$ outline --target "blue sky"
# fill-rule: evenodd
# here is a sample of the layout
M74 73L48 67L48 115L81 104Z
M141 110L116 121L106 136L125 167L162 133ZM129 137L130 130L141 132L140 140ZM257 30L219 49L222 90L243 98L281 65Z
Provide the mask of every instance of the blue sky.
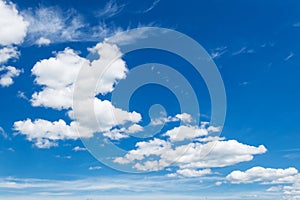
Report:
M236 1L232 0L190 1L151 0L144 2L136 0L124 1L43 1L0 1L0 91L1 95L0 136L0 198L11 199L90 199L280 199L300 199L300 160L299 131L300 95L299 64L300 2L295 0L285 1ZM146 48L143 42L149 42L163 48ZM193 66L192 57L203 61L201 66ZM218 119L213 121L212 111L215 107ZM135 45L142 48L126 53L126 48L133 49ZM184 49L183 54L167 49ZM222 110L226 111L225 120L222 124ZM226 96L226 103L221 95L224 89ZM173 34L177 37L170 37L163 34Z

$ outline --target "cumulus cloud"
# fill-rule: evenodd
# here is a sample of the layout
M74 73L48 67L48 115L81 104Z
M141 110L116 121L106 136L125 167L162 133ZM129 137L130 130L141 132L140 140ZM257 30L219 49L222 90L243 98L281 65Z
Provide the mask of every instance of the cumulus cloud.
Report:
M179 141L183 141L189 139L194 139L202 136L206 136L208 135L208 131L206 128L202 128L197 126L191 126L181 125L183 126L176 127L172 129L167 131L164 135L169 137L170 140L174 142Z
M176 173L169 174L166 176L171 177L178 177L176 176L185 177L198 177L207 175L212 174L212 173L211 169L196 170L194 169L180 169L176 171Z
M67 47L64 51L57 53L56 57L48 58L50 59L45 59L36 63L31 70L32 74L36 76L35 82L40 85L44 85L53 88L60 88L69 85L74 82L83 63L84 59L77 55L77 52Z
M234 184L246 184L255 183L264 184L268 184L273 185L265 191L270 192L274 192L278 193L278 192L282 193L284 199L288 199L292 200L295 199L299 199L300 193L300 175L297 169L293 167L285 168L287 169L266 168L258 166L249 169L244 172L239 170L234 171L227 175L226 180Z
M15 130L25 135L29 141L34 141L35 145L40 148L49 148L53 146L57 146L56 140L69 139L77 139L80 137L79 136L76 131L76 128L73 121L71 125L67 125L65 121L64 120L60 120L52 122L46 120L40 119L34 120L36 121L30 121L32 120L28 119L23 121L18 121L14 123L14 130Z
M280 169L267 168L259 167L254 167L244 172L238 170L232 172L225 178L232 183L236 184L245 183L252 183L256 182L273 183L271 184L278 183L284 183L291 182L294 177L294 176L298 174L298 170L294 168Z
M36 42L37 45L40 46L48 46L51 42L51 40L44 37L40 37Z
M14 44L18 44L22 43L26 35L28 24L20 14L13 3L0 0L0 28L1 26L0 33L0 45L4 46Z
M35 81L38 84L44 86L43 90L39 92L35 92L33 95L32 102L33 106L43 106L61 110L70 108L72 105L73 91L75 82L80 69L85 65L90 66L90 76L83 80L81 80L85 87L89 88L94 87L93 83L96 83L99 78L97 73L95 71L101 69L100 74L103 74L100 82L97 86L95 95L100 93L105 94L113 91L114 86L118 80L126 78L127 69L125 63L122 59L118 59L113 62L108 69L107 66L111 61L113 59L121 56L122 55L116 45L114 45L103 43L99 43L95 47L88 49L92 52L102 56L101 58L91 62L86 59L79 56L77 52L67 47L63 52L58 52L56 56L36 63L32 69L32 74L36 76ZM82 92L82 96L86 96L83 88Z
M123 157L119 157L115 159L115 163L123 164L134 163L134 168L144 171L155 171L172 166L178 167L183 170L183 169L196 170L230 166L242 162L251 161L254 155L266 153L266 149L263 145L256 147L240 143L234 140L224 141L218 140L205 143L194 142L182 145L175 145L171 141L167 141L156 138L147 142L140 142L136 144L136 149L130 151Z
M143 131L144 130L143 127L137 124L133 124L127 128L123 127L119 129L116 128L109 131L103 133L103 135L113 140L119 140L123 138L128 138L130 135L131 134Z
M8 1L0 0L0 28L1 26L0 33L0 47L3 46L0 49L0 64L7 63L10 59L19 57L20 53L14 45L22 43L26 35L27 31L28 24L19 13L14 4ZM0 69L1 74L0 79L0 84L3 88L13 84L13 78L19 76L22 71L11 66L2 66Z
M171 116L166 117L162 117L151 119L150 125L152 126L156 126L171 122L183 121L181 122L185 123L189 123L192 122L192 118L190 114L186 113L181 113L183 114L178 114L173 117Z
M14 83L13 78L18 77L22 71L23 70L16 69L15 67L11 66L2 66L4 67L0 67L0 72L4 72L3 73L0 77L0 84L2 87L6 87L12 85Z
M177 114L175 117L179 119L184 122L190 123L192 120L192 118L190 114L186 113L181 113L183 114Z
M32 106L41 106L61 110L66 110L67 114L73 120L70 124L66 124L62 119L56 122L50 122L46 120L35 120L33 123L31 120L19 121L15 123L15 129L22 134L27 135L27 139L34 142L37 147L44 148L48 148L56 145L58 140L71 139L78 139L79 135L74 135L77 127L82 137L90 137L95 133L104 133L104 135L112 139L120 139L131 133L141 131L142 127L137 124L141 119L141 115L136 112L130 112L117 108L108 100L102 100L96 97L97 94L105 94L113 91L115 84L121 79L125 79L127 70L125 62L120 58L122 54L116 45L100 43L88 50L99 55L98 59L91 61L79 56L79 52L74 51L73 49L67 48L63 51L58 53L53 57L39 61L33 67L31 71L35 78L35 83L41 86L41 90L33 93L31 100ZM78 89L80 105L75 114L72 108L73 102L73 96L76 79L82 67L86 67L90 73L82 79L77 84L83 86ZM87 94L87 88L95 88L95 94ZM102 74L101 81L97 84L99 72ZM45 124L45 128L39 129L41 124ZM121 126L121 129L112 129L117 126ZM97 121L90 118L95 115ZM65 127L64 131L58 127ZM115 59L112 64L111 59ZM39 134L34 133L39 130ZM94 109L90 110L91 105ZM31 129L27 128L30 125Z
M45 87L42 91L36 92L33 93L31 100L32 106L42 106L52 108L59 110L71 108L72 102L73 87L57 88L57 89L49 87Z
M300 181L297 182L289 186L283 186L283 190L282 188L285 197L287 198L285 199L294 200L298 200L300 197ZM300 176L298 176L298 180L300 180Z
M163 154L164 151L171 148L171 144L168 142L167 141L155 138L156 139L151 140L148 142L139 142L135 145L137 148L136 150L132 150L123 157L119 157L115 159L115 162L118 163L123 164L127 164L133 161L138 160L142 160L146 157L151 156L149 155L154 155L158 156Z
M73 86L80 69L86 60L82 58L73 50L67 47L65 50L56 54L56 56L51 58L42 60L36 63L31 70L32 74L36 77L35 82L43 87L42 91L36 92L32 95L31 101L33 106L43 106L58 109L58 110L70 108L72 106Z
M86 151L87 149L83 147L82 147L77 146L73 148L73 151L77 151L75 152L80 151Z
M6 63L9 59L14 58L18 58L20 54L16 47L15 47L7 46L9 47L5 47L1 49L0 50L0 63Z

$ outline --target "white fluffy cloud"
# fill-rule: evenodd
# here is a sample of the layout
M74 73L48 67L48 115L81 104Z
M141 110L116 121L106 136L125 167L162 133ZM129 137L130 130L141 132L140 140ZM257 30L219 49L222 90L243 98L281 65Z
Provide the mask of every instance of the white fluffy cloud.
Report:
M179 119L184 122L190 123L192 120L192 119L191 115L186 113L181 113L183 114L177 114L175 117Z
M3 46L0 50L0 64L6 63L13 58L18 58L20 54L16 47L12 46L18 44L22 43L26 35L27 31L28 24L19 13L14 4L8 1L0 0L0 28L1 26L0 33L0 47ZM2 66L0 69L1 74L0 79L0 86L5 87L13 84L13 78L19 76L22 71L11 66Z
M251 183L268 184L273 185L265 191L270 192L281 193L283 198L281 199L295 200L299 199L300 195L300 175L297 169L292 167L284 169L269 168L265 168L258 166L259 167L254 167L247 170L243 172L238 170L234 171L227 175L226 180L234 184L247 184Z
M0 28L1 26L0 33L0 45L4 45L19 44L23 42L24 38L26 35L28 24L19 13L14 4L1 0L0 1Z
M36 92L32 95L31 102L33 106L41 106L48 107L60 110L65 109L67 109L71 107L72 103L73 87L57 88L57 89L49 87L45 87L42 91Z
M180 169L176 171L176 173L169 174L166 176L170 177L174 177L178 176L183 177L198 177L207 175L212 174L212 173L211 169L196 170L194 169Z
M15 67L9 66L2 66L4 67L0 67L0 72L4 72L0 77L0 84L2 87L6 87L13 84L14 83L13 78L18 77L22 71L23 70L16 69Z
M67 109L72 106L73 88L73 84L75 81L81 67L86 60L77 55L77 52L67 47L64 51L58 52L56 56L51 58L42 60L36 63L31 70L32 74L36 76L35 81L38 85L44 86L42 91L36 92L32 95L32 99L31 101L33 106L42 106L54 108L59 110L63 109Z
M36 63L31 70L32 74L36 76L35 81L37 84L42 85L53 88L62 88L74 83L74 82L85 59L80 57L75 51L67 47L65 50L56 54L56 57L48 58L50 59L45 59Z
M151 140L148 142L138 142L136 145L137 149L136 150L132 150L123 157L119 157L115 159L115 162L118 163L123 164L127 164L133 161L138 160L142 160L146 157L151 156L149 155L154 155L158 156L163 154L164 151L171 148L171 144L168 142L167 141L155 138L156 139Z
M7 46L9 47L5 47L1 49L0 50L0 63L6 63L9 59L14 58L18 58L19 56L19 52L18 52L16 47L15 47Z
M28 119L23 121L18 121L14 123L14 130L15 130L25 135L29 141L33 141L37 147L42 148L49 148L52 146L57 146L57 142L58 140L69 139L78 139L79 137L78 132L77 134L75 122L73 122L69 125L67 125L65 121L60 119L60 120L52 122L46 120L40 119L34 120L36 121L30 121L32 120ZM92 135L86 135L88 136L86 137L90 136ZM88 132L87 130L86 133Z
M42 46L45 45L46 46L50 44L51 42L51 40L44 37L40 37L36 42L36 43L38 46Z
M87 151L87 149L83 147L82 147L77 146L73 148L73 151L77 151L75 152L80 151Z
M120 140L120 139L129 137L130 134L136 133L144 130L143 127L137 124L133 124L127 128L123 127L120 129L115 128L115 129L110 130L102 134L105 136L113 140Z
M197 143L192 143L185 146L175 148L175 151L169 153L169 155L164 155L164 159L168 159L168 156L180 156L186 148L186 152L180 158L177 162L183 167L194 168L201 168L224 167L234 165L241 162L251 161L254 155L261 154L265 153L267 151L265 147L261 145L257 147L244 144L240 143L235 140L230 140L226 141L219 141L209 142L205 144Z
M125 63L122 59L118 59L113 62L107 70L106 66L111 62L111 60L122 55L116 45L114 45L103 43L99 43L94 48L90 48L91 51L100 55L100 59L95 60L91 62L86 59L79 56L77 52L67 47L63 52L58 52L56 56L36 63L32 69L32 74L36 76L35 82L40 85L44 86L42 91L33 93L32 102L33 106L43 106L61 110L71 108L73 95L74 84L80 70L84 65L88 65L91 71L87 77L79 83L85 87L90 88L96 87L96 96L98 93L105 94L114 90L114 85L117 81L126 77L127 69ZM97 86L93 85L99 78L97 73L99 70L102 75L101 80ZM84 88L80 92L86 97Z
M249 169L244 172L238 170L232 172L225 178L232 183L236 184L245 183L249 183L260 182L273 184L278 183L289 183L294 180L296 174L297 175L298 174L298 170L294 168L280 169L267 168L259 167L254 167L250 169Z
M202 176L209 173L210 168L224 167L234 165L241 162L251 161L254 155L266 153L266 148L262 145L256 147L240 143L235 140L223 141L226 139L215 136L210 136L211 133L220 131L220 127L209 126L209 123L204 122L199 126L183 125L174 128L166 132L163 136L167 136L169 140L164 140L156 138L147 142L139 142L136 144L136 148L130 151L123 157L119 157L114 160L116 163L123 164L127 164L131 163L136 170L147 171L156 171L168 167L180 167L175 173L168 175L172 176L182 176L191 177Z
M192 122L192 118L190 114L184 113L180 114L178 114L173 117L171 116L166 117L162 117L151 119L150 125L154 126L161 125L165 124L165 123L181 121L184 123L188 123Z
M105 94L113 91L114 87L118 80L125 78L127 70L125 62L119 57L122 55L117 46L112 44L100 43L94 47L89 49L92 53L100 55L98 59L91 61L79 56L77 52L69 48L61 52L56 53L55 57L39 61L33 67L31 71L35 77L35 83L42 86L41 90L36 92L32 95L31 102L33 106L40 106L47 107L59 110L66 110L67 114L74 121L67 125L64 121L60 120L57 122L50 122L46 120L36 120L32 123L31 120L19 121L15 123L15 129L21 133L27 135L28 139L34 141L39 148L54 146L57 140L72 139L78 139L79 135L75 137L69 137L76 132L75 128L79 129L80 137L91 137L93 133L100 132L112 139L120 139L128 136L128 134L142 130L142 126L135 124L141 120L141 114L134 112L130 112L117 108L109 101L100 99L94 96L100 93ZM89 74L82 79L77 84L83 86L78 89L80 105L77 109L75 113L72 109L74 88L77 77L82 67L87 67ZM95 88L95 94L87 94L86 88ZM99 72L102 74L101 81L97 84ZM45 128L41 129L38 128L42 124L46 124ZM121 129L112 129L117 126L121 126ZM96 120L90 120L95 114ZM57 129L64 126L66 130ZM117 58L112 64L110 60ZM34 133L39 130L39 134ZM30 130L26 127L32 127Z
M139 170L146 171L159 170L171 166L177 166L182 170L186 169L193 170L213 168L230 166L242 162L251 161L254 155L266 153L266 148L262 145L258 147L243 144L236 141L235 140L223 141L218 140L205 143L190 143L178 146L174 146L174 143L156 138L147 142L140 142L136 144L136 149L130 151L123 157L119 157L115 159L115 163L124 164L133 163L135 168Z
M201 128L197 126L194 126L184 125L182 126L176 127L172 129L167 131L164 135L169 137L170 140L174 142L179 141L183 141L189 139L195 139L195 138L208 135L208 130L205 128Z

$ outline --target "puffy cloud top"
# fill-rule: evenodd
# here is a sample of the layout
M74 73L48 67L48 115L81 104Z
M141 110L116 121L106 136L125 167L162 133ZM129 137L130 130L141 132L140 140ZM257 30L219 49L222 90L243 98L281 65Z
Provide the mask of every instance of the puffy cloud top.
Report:
M21 15L19 13L14 4L6 2L2 0L0 0L0 28L1 26L0 33L0 45L6 46L4 45L18 44L22 43L25 37L27 32L27 28L29 24L29 23L25 21Z

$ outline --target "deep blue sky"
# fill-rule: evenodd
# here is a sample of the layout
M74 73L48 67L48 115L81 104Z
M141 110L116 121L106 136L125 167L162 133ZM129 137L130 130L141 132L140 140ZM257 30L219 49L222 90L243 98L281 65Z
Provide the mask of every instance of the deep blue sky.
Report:
M35 27L30 23L22 43L16 44L0 45L0 49L13 46L17 48L20 53L19 57L3 62L0 66L13 66L24 71L19 76L14 78L14 83L7 87L0 87L1 103L0 125L3 129L0 139L0 192L12 198L21 199L16 193L48 196L54 192L41 189L32 192L31 189L6 187L7 177L12 177L23 183L34 178L38 180L78 181L96 178L103 181L105 186L113 179L117 184L126 179L132 185L132 189L121 189L120 194L141 195L147 196L151 191L159 191L154 195L173 195L177 183L192 189L175 192L178 196L187 195L191 198L198 197L212 199L215 191L225 191L237 198L266 199L282 196L282 190L263 196L269 185L260 185L264 180L255 183L234 185L225 177L235 170L245 171L256 166L276 169L293 167L300 170L299 122L300 106L299 80L300 48L300 2L296 0L280 1L269 0L261 1L214 0L210 1L180 1L162 0L142 2L137 0L123 1L42 1L38 0L26 1L12 1L25 21L30 17L39 21L37 14L41 10L52 12L45 21L51 25L55 16L62 21L63 28L57 30L57 35L51 34L44 36L52 42L48 45L37 46L34 42L45 32L31 32ZM168 187L164 185L161 192L149 182L149 189L145 189L150 179L159 183L163 180L167 180L168 169L157 172L144 174L137 176L120 172L102 164L87 151L73 151L74 147L85 147L79 139L74 140L66 139L57 141L59 146L47 148L39 148L23 134L14 131L14 122L29 119L44 119L50 121L65 120L68 124L72 121L64 111L41 106L35 107L31 105L31 96L35 91L39 91L44 87L35 83L36 76L30 71L39 60L55 57L55 52L63 51L67 47L78 51L80 56L84 58L89 55L87 49L94 46L119 30L124 30L145 26L154 26L172 29L184 33L198 42L210 54L217 66L224 83L227 99L227 108L226 119L221 136L229 140L235 140L241 143L256 147L263 144L268 151L260 155L256 155L248 162L240 162L228 166L212 168L213 173L206 177L171 179L172 184ZM176 69L189 80L199 99L203 121L208 120L210 115L211 103L207 89L201 76L196 76L188 63L175 55L162 51L148 50L133 52L122 57L129 70L140 64L149 63L162 63ZM144 122L151 119L147 115L149 107L156 102L166 106L168 116L175 116L180 110L173 94L166 88L153 85L138 89L132 98L130 108L142 114ZM72 20L77 17L82 20L82 27L76 30L79 34L75 34L70 38L62 37L61 32L72 24ZM117 188L104 190L84 190L80 195L87 199L90 194L97 196L116 194ZM127 144L117 144L122 147L132 149L138 140L134 139L126 139ZM101 25L108 32L106 35L92 36ZM138 190L135 179L144 179L145 188ZM60 194L62 199L79 193L66 189L66 194ZM179 123L171 123L164 128L168 130L175 127ZM295 185L299 182L284 182L283 185ZM216 181L223 182L222 186L213 186ZM176 171L178 166L169 166L170 170ZM109 99L109 95L98 98ZM239 194L247 192L247 197ZM21 93L27 97L21 97Z

